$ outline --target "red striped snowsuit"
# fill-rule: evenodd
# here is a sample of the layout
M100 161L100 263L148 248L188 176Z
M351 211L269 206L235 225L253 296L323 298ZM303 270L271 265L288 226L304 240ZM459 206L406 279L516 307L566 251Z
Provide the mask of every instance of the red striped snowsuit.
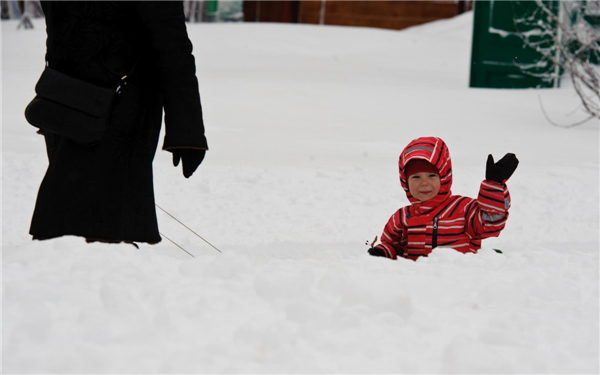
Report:
M451 247L463 253L476 252L480 249L482 239L498 236L503 229L507 220L510 198L506 185L487 180L482 182L477 200L461 196L451 195L452 174L451 159L446 145L440 138L428 137L412 141L402 152L399 162L401 184L412 204L397 211L389 220L384 229L379 247L383 249L387 258L403 257L415 260L420 256L428 255L436 247ZM411 195L408 189L405 166L412 159L424 159L436 166L440 173L441 187L437 196L424 202L420 202Z

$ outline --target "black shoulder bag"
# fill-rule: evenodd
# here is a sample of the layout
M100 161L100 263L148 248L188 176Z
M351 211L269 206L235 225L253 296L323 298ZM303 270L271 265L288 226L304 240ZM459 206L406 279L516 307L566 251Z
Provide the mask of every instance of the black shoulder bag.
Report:
M70 76L54 69L47 65L35 87L36 96L28 105L25 111L25 117L30 124L44 131L52 132L68 138L80 144L90 146L101 141L107 128L115 98L127 83L127 78L135 68L137 61L128 75L122 77L118 87L114 88L101 87Z

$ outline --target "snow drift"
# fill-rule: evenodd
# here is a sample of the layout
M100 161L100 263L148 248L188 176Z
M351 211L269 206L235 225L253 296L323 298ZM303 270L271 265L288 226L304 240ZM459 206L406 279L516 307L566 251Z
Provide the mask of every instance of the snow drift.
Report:
M38 19L35 30L16 30L16 22L2 22L2 149L3 361L5 373L183 373L266 372L339 373L598 373L599 369L599 215L599 138L597 122L566 130L551 126L542 115L540 100L555 121L570 122L578 101L565 79L560 90L489 90L468 88L472 13L401 31L356 28L269 24L189 24L195 54L210 148L206 160L190 180L185 180L166 152L157 151L154 168L157 203L224 251L217 252L159 211L160 231L192 252L193 259L168 241L152 246L87 244L79 237L32 243L27 231L38 187L47 166L43 140L24 120L23 112L44 64L44 24ZM508 183L513 202L507 227L499 239L486 240L478 255L464 255L449 249L438 249L427 259L391 261L367 256L365 242L380 234L387 219L397 208L408 203L397 178L398 153L412 139L429 134L446 140L453 158L455 194L476 196L488 154L516 153L522 164Z

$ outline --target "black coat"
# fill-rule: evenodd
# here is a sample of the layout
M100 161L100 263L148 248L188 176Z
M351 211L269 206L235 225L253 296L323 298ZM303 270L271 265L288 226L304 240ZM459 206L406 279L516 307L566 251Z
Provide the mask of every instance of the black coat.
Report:
M42 1L42 7L46 16L47 34L47 48L46 59L51 66L62 72L95 84L110 87L117 87L120 77L133 71L126 87L117 98L105 136L100 144L93 146L83 146L52 133L45 134L50 165L40 187L30 231L34 239L48 239L66 235L82 236L88 239L112 242L129 241L155 243L160 242L154 200L152 163L157 146L164 108L166 129L163 149L190 148L207 149L191 42L187 35L182 2L65 1Z

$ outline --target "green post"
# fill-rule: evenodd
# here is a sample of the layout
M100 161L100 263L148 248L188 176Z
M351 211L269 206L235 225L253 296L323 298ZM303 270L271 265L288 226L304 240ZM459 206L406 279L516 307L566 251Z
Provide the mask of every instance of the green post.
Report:
M207 6L207 11L210 13L216 13L218 10L218 0L209 0Z
M214 22L218 21L218 9L219 7L218 0L209 0L207 1L206 10L206 21L209 22Z

